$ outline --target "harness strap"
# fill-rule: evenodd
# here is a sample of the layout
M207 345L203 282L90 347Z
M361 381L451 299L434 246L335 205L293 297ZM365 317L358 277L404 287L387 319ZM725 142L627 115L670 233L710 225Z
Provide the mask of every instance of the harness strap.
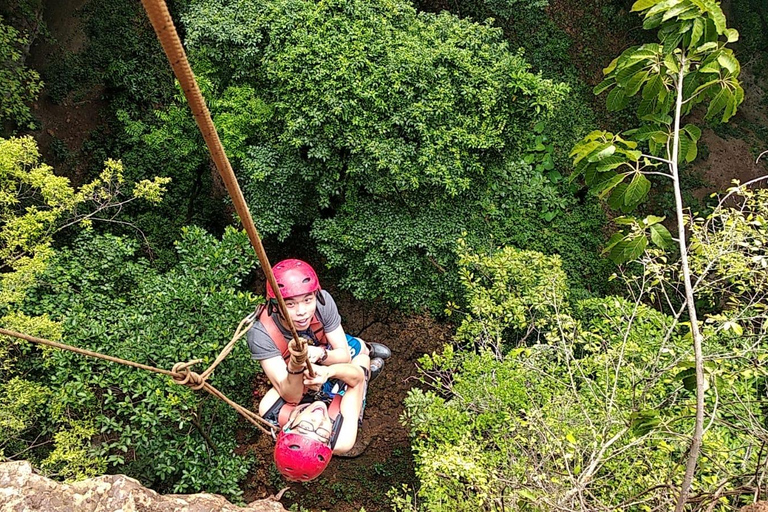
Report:
M272 317L268 313L268 308L261 304L257 310L257 316L277 348L281 353L282 358L287 362L290 357L290 353L288 347L288 343ZM315 313L310 324L310 328L314 334L316 339L320 345L327 346L327 342L323 325Z
M284 427L287 423L290 415L297 405L297 404L284 403L280 409L278 416L278 423L280 427ZM339 414L342 395L336 394L328 407L329 416L334 423Z

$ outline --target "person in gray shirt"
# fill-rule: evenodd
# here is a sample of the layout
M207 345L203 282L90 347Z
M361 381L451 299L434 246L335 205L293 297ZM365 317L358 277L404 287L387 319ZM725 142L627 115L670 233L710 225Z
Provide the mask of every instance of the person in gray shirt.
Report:
M274 275L286 305L288 313L299 335L309 339L307 354L311 363L325 366L340 363L349 363L358 355L369 355L371 379L380 373L384 361L392 354L386 346L375 343L368 344L344 332L337 306L329 293L321 288L317 274L308 263L295 259L287 259L273 266ZM274 290L267 284L267 306L247 334L247 341L254 360L258 360L276 392L288 403L298 403L302 397L302 386L295 384L302 381L303 368L291 368L287 355L287 344L292 337L286 321L281 316L275 305L276 301Z

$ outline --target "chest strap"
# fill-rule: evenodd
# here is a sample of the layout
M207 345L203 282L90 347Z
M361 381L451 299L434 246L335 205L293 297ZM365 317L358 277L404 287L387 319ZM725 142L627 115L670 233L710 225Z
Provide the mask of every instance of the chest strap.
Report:
M268 309L262 305L258 307L261 311L258 315L259 320L265 328L270 337L275 344L277 348L281 353L282 358L287 362L290 357L288 347L288 343L283 334L276 324L274 320L268 313ZM328 345L322 323L316 313L310 323L310 327L319 345L324 346Z

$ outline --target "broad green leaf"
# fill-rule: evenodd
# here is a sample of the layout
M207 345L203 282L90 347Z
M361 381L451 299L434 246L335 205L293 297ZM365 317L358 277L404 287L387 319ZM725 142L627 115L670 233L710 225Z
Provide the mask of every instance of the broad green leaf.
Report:
M664 64L668 70L675 74L676 74L680 71L679 64L675 55L671 53L669 53L664 56Z
M724 34L726 30L726 19L719 5L712 1L708 7L710 7L709 13L710 17L715 24L716 29L718 34Z
M654 75L648 80L643 88L642 95L643 98L646 99L652 98L656 96L660 90L663 84L662 79L659 74Z
M600 161L596 168L598 172L604 172L615 169L620 166L626 162L626 158L615 156L610 156Z
M664 53L671 53L680 46L680 44L684 36L680 33L675 32L674 34L670 34L669 36L664 38L663 42L664 46Z
M638 91L649 75L649 71L645 70L637 73L630 78L625 85L625 94L629 97L634 96Z
M725 34L727 38L727 42L730 43L738 41L739 37L739 32L735 29L726 29Z
M696 6L692 6L687 10L678 15L678 20L688 22L684 30L681 27L681 32L687 32L691 30L693 26L693 20L700 17L700 10Z
M616 67L619 59L620 58L616 57L609 64L606 68L603 68L603 74L606 75L610 74Z
M638 224L638 222L636 218L632 216L619 216L614 219L614 223L618 225L634 225Z
M653 29L657 27L661 24L662 14L657 14L649 17L646 17L643 23L643 28L647 30Z
M744 92L742 87L737 82L734 87L734 96L738 105L739 105L743 102L744 96Z
M632 5L631 12L643 11L661 2L661 0L638 0Z
M696 53L703 53L711 51L717 49L720 45L716 42L707 42L696 48Z
M719 82L718 80L712 80L700 85L696 88L692 94L693 97L706 89Z
M606 245L602 252L603 255L608 252L617 244L622 241L624 237L623 233L614 233L609 240Z
M701 129L694 125L689 123L684 126L683 129L690 137L694 141L698 141L701 136Z
M650 190L651 184L649 180L645 176L640 173L637 173L629 184L624 197L624 204L628 207L635 206L642 201Z
M717 62L722 66L728 70L732 74L736 74L739 69L739 64L735 57L729 52L722 52L717 58Z
M674 246L674 242L670 233L664 225L659 223L657 223L650 226L650 230L651 240L657 247L664 249L670 248Z
M699 67L698 72L709 74L714 73L719 73L721 68L721 64L719 63L719 59L711 59L713 60L705 61L703 65Z
M696 18L693 23L694 23L691 34L691 40L689 44L689 49L696 47L702 36L704 32L704 21L700 18Z
M724 110L728 102L730 94L726 89L722 89L711 101L707 110L705 117L705 119L710 119Z
M615 84L615 81L612 77L611 79L607 79L602 82L593 88L593 93L594 95L598 95L600 94Z
M607 201L611 208L624 211L625 207L624 198L628 185L625 183L621 183L615 186L611 194L608 198Z
M613 191L613 189L623 181L627 174L616 174L604 181L597 184L593 187L593 191L597 193L599 198L602 200L609 194Z
M616 150L616 145L610 144L605 147L601 149L593 155L589 157L589 162L598 162L614 154Z
M679 142L677 162L680 162L686 158L690 144L688 137L681 131L679 138Z
M695 160L697 155L697 143L694 139L689 145L688 150L685 156L685 161L689 163Z
M573 164L576 165L585 157L589 155L599 147L604 145L606 143L599 141L593 141L585 143L582 141L577 144L568 156L575 157Z
M737 106L736 100L733 94L730 90L726 89L724 90L727 91L726 100L726 105L723 111L723 115L721 119L723 123L727 122L736 112Z
M643 220L644 225L649 226L653 226L651 225L657 224L665 220L666 217L661 217L653 215L647 215Z
M684 0L663 0L651 8L644 16L653 16L657 14L663 14L664 11L682 2Z
M618 71L616 75L616 79L617 83L623 87L625 87L631 78L639 71L643 69L643 63L637 63L630 66L624 67Z
M617 87L608 94L608 98L605 100L606 106L610 112L615 112L624 108L629 104L629 100L622 89Z
M665 12L662 18L662 23L685 12L691 9L696 9L690 2L684 0L680 3L672 7Z
M645 116L652 113L655 109L657 102L657 97L651 97L647 98L643 98L638 105L637 116L641 119Z
M617 264L622 264L628 261L634 260L643 254L647 246L647 240L645 236L641 235L630 239L625 238L612 247L609 253L609 258Z

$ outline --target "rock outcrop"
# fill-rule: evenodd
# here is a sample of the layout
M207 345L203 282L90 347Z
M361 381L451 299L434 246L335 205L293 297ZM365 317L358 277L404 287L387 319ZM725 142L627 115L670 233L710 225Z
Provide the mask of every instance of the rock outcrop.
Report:
M768 512L768 502L764 501L759 501L741 508L739 512Z
M0 463L0 512L29 512L33 511L58 512L206 512L214 511L227 512L285 512L284 507L278 502L270 499L255 501L244 508L231 504L222 496L210 494L172 495L162 495L144 487L136 480L123 475L107 475L70 484L64 484L36 474L27 461Z

